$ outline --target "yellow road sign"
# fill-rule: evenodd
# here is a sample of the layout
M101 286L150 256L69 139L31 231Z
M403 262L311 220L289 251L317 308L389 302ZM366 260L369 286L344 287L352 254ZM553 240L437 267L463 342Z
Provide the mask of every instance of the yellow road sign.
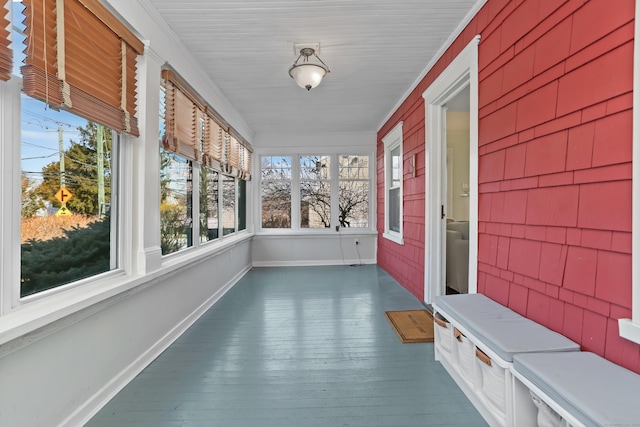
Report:
M72 213L67 207L63 205L56 213L55 216L68 216L72 215Z
M64 205L65 204L73 197L72 193L71 193L65 188L60 188L60 190L55 194L55 198L61 203Z

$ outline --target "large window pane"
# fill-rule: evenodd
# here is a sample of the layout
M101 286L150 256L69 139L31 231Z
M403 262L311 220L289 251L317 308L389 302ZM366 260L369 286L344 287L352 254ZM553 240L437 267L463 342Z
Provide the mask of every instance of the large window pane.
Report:
M190 161L171 152L161 149L161 163L160 167L161 181L161 196L160 215L161 237L161 247L163 256L192 246L192 165Z
M285 156L265 156L261 158L261 218L262 228L291 228L291 192L292 166L291 157Z
M235 207L236 197L235 178L230 176L225 175L222 179L223 184L223 198L222 213L223 235L227 235L235 232L236 222L236 214Z
M391 188L388 195L389 201L388 226L389 230L396 232L400 231L400 188Z
M300 156L300 228L329 228L331 225L331 165L329 156Z
M116 218L114 194L116 169L114 152L117 146L117 140L111 130L64 111L56 111L47 107L43 103L23 94L22 98L21 173L22 194L21 237L21 296L29 295L114 269L117 265Z
M238 231L245 230L246 228L246 218L247 214L246 197L246 192L247 182L244 180L237 180L238 188L238 199L237 203L238 209Z
M349 156L340 156L338 164L339 186L338 193L338 220L340 223L340 227L354 228L369 227L369 156Z
M200 201L199 205L200 213L200 242L205 242L219 238L219 206L218 197L219 173L207 167L201 167L200 176Z

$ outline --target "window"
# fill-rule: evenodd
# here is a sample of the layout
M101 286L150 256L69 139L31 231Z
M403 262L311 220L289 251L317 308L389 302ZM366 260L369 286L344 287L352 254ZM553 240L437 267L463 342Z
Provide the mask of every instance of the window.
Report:
M369 183L370 181L369 156L355 155L341 155L339 158L339 197L338 208L339 206L338 218L340 226L346 228L365 228L369 226Z
M33 1L12 1L12 53L5 41L5 13L0 13L0 80L7 80L10 72L21 81L22 94L12 93L21 113L20 157L21 161L20 285L14 301L120 268L121 245L118 236L121 227L119 209L119 149L124 135L138 135L136 111L136 90L137 56L143 53L143 44L103 6L96 2L86 5L77 0L67 0L61 9L55 0ZM63 20L64 15L75 16L73 20Z
M116 195L117 181L117 133L103 126L66 112L48 109L44 103L23 94L22 105L21 184L22 188L21 231L21 297L30 295L115 269L118 265L116 221L110 220L117 217Z
M403 195L402 191L403 179L402 132L402 121L398 125L383 138L384 152L385 202L385 220L384 237L401 244L403 243L403 235L402 231L403 219Z
M291 210L292 170L292 158L289 156L262 156L261 161L261 222L262 228L291 228L292 222Z
M214 111L171 70L164 70L160 95L161 173L161 246L163 256L191 247L200 245L246 229L246 181L250 179L251 149L219 117L215 116ZM198 180L197 190L198 198L193 196L192 179ZM194 225L193 212L197 212L198 219Z
M331 225L331 158L328 156L300 156L300 178L299 182L300 200L300 228L329 228Z
M261 195L262 229L294 229L327 230L334 227L347 228L368 228L371 224L369 217L371 184L370 155L331 155L261 156Z

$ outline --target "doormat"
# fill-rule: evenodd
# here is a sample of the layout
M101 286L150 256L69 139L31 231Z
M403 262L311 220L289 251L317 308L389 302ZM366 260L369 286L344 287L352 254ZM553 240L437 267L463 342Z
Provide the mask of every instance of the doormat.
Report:
M393 328L400 339L404 343L422 343L434 341L433 317L427 309L421 310L385 311L385 316Z

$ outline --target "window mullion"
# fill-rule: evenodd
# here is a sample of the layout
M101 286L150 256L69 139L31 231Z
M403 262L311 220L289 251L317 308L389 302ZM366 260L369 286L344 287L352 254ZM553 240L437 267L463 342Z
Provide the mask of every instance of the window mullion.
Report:
M300 224L301 218L300 207L301 197L300 193L301 183L300 175L301 173L300 160L301 156L297 155L292 155L291 196L291 209L292 207L291 216L291 228L294 230L300 230L301 228Z
M330 156L331 160L330 169L330 190L331 196L330 200L331 212L331 229L335 230L335 226L340 225L339 218L339 168L338 155L334 154Z
M200 176L202 165L197 162L192 162L192 211L191 215L192 229L192 246L196 247L200 246L200 196Z

